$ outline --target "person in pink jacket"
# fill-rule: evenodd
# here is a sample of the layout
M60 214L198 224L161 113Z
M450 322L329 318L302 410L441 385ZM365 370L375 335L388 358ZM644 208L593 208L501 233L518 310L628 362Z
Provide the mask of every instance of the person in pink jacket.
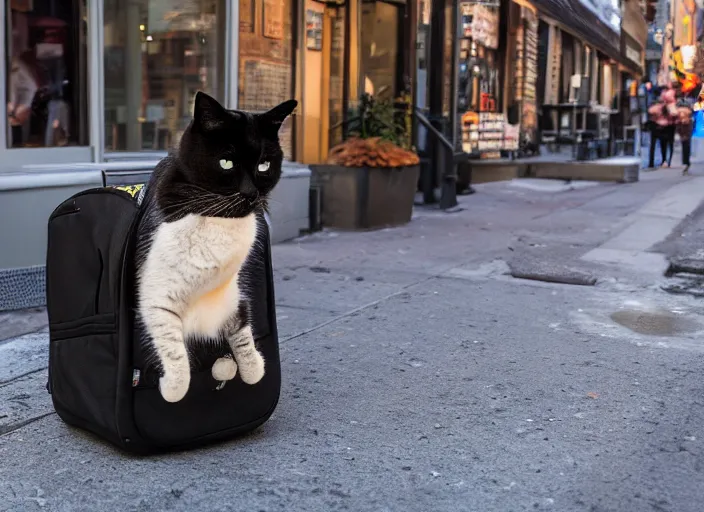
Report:
M651 105L648 109L649 119L649 123L651 127L651 139L649 151L649 167L654 168L655 145L659 142L662 159L662 166L668 166L668 153L670 130L674 128L674 124L676 113L676 104L673 104L674 112L672 112L666 100L670 99L669 90L664 90L656 102ZM674 144L674 131L673 133L673 146ZM674 89L672 93L674 96Z

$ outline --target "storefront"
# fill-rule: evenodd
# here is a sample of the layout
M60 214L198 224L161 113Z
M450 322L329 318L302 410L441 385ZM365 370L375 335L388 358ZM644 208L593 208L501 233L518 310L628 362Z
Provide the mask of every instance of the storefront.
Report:
M455 2L447 0L433 5L432 15L429 2L419 1L416 103L419 108L428 107L429 114L442 129L451 145L475 158L497 158L518 148L520 113L525 85L508 87L507 74L515 75L515 54L508 56L507 17L510 2L495 0L470 0ZM425 129L419 129L418 146L422 151L426 146ZM509 104L516 112L510 123L506 116ZM524 49L511 48L523 57Z
M104 168L149 171L179 140L190 120L195 92L202 89L230 107L258 112L291 97L299 100L299 107L279 133L286 160L283 176L270 203L273 241L293 238L309 226L308 210L310 171L305 165L325 161L328 150L346 136L349 116L364 91L382 99L397 99L410 95L415 73L416 1L393 0L0 0L4 16L0 26L0 50L7 62L0 69L0 99L9 109L0 126L0 215L13 221L0 224L0 310L37 304L43 300L43 269L47 220L54 207L71 194L101 184Z
M194 94L200 89L214 96L230 108L261 110L287 98L302 96L296 68L296 50L305 33L295 29L303 15L303 5L293 0L4 0L0 32L0 49L6 64L0 67L0 103L8 106L6 117L0 124L0 212L4 220L0 225L0 310L35 305L43 300L43 269L47 219L54 207L70 194L100 184L102 167L147 170L178 141L190 119ZM308 225L308 170L299 164L287 163L272 205L271 219L275 240L295 236ZM287 160L296 161L296 131L304 103L281 133Z
M523 0L519 2L515 0L511 2L510 18L511 24L508 52L512 58L507 59L508 86L509 90L509 105L507 109L507 117L510 123L519 124L519 147L527 148L537 142L538 130L537 93L539 49L539 19L537 9L531 4Z
M638 77L642 71L642 64L636 65L628 58L633 56L633 49L638 49L638 58L642 60L644 42L639 35L637 48L624 49L622 42L631 40L629 35L622 37L622 24L646 27L644 17L637 2L630 0L623 2L623 15L620 3L609 0L572 2L568 11L555 0L535 0L541 19L539 27L539 76L538 97L544 99L539 112L542 143L550 145L555 151L565 150L574 157L583 158L606 157L618 151L612 120L618 115L624 75Z
M543 16L545 27L541 32L545 54L540 64L539 73L545 76L539 91L544 100L539 109L540 121L540 142L556 153L562 153L571 158L591 158L607 156L609 152L609 121L613 108L612 102L615 92L616 82L614 69L617 64L591 42L587 42L575 32L554 20Z
M619 67L621 84L618 107L619 112L613 131L614 138L618 141L618 149L627 154L639 154L642 126L642 107L639 101L639 84L644 75L645 61L645 51L648 35L648 29L639 4L638 0L626 0L623 4L623 11L624 15L621 30L621 63Z
M506 38L500 38L500 3L459 2L459 41L457 71L456 103L456 116L459 121L461 148L466 153L486 158L500 157L502 151L516 149L517 139L515 131L508 125L505 112L506 96L505 84L506 62L505 56L506 46ZM510 92L514 98L522 93L514 89ZM517 125L519 118L515 118L512 125Z
M324 162L331 148L341 142L348 135L360 95L367 93L379 100L402 102L404 96L411 93L416 27L415 19L417 6L414 1L380 0L300 0L299 4L302 32L297 63L298 90L302 91L302 107L294 150L298 161L313 164Z

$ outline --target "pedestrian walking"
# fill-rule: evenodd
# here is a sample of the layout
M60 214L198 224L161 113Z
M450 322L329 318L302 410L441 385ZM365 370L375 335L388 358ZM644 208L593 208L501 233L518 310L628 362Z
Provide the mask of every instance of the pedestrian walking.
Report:
M658 96L648 109L649 118L648 122L651 135L650 139L649 154L649 168L655 168L655 148L656 144L660 144L660 149L663 165L666 165L667 159L667 131L669 124L669 117L664 103Z
M684 166L683 175L687 175L689 173L690 163L691 147L693 128L693 111L683 100L677 107L678 117L676 127L676 132L680 139L682 150L682 163Z
M666 126L664 134L666 145L666 155L668 155L666 161L664 158L662 166L666 167L670 167L674 150L674 145L677 121L678 119L676 95L675 90L670 83L667 88L661 93L661 99L664 105L664 110L663 114L666 121Z
M689 158L701 159L704 155L704 85L696 101L693 106L693 119L692 152Z

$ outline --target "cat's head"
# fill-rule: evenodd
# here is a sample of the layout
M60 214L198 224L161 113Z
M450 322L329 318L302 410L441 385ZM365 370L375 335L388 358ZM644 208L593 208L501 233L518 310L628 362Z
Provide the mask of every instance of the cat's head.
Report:
M298 103L294 100L286 101L266 112L257 114L234 110L228 110L207 94L198 91L195 98L194 117L182 136L178 151L180 172L175 185L191 199L189 210L200 215L219 217L243 217L266 205L267 197L281 177L283 154L279 141L278 132L284 121L293 111Z

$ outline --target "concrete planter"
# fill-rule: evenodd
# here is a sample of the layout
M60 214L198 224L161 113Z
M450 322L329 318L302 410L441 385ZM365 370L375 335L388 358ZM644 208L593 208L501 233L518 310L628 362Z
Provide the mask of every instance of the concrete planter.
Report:
M405 224L411 220L415 194L421 166L390 168L346 167L334 165L316 165L311 167L312 172L311 187L320 191L320 213L322 226L347 230L365 230Z
M280 182L272 192L269 204L271 237L272 244L289 240L297 237L309 228L309 196L311 177L311 171L307 166L290 162L286 162Z

